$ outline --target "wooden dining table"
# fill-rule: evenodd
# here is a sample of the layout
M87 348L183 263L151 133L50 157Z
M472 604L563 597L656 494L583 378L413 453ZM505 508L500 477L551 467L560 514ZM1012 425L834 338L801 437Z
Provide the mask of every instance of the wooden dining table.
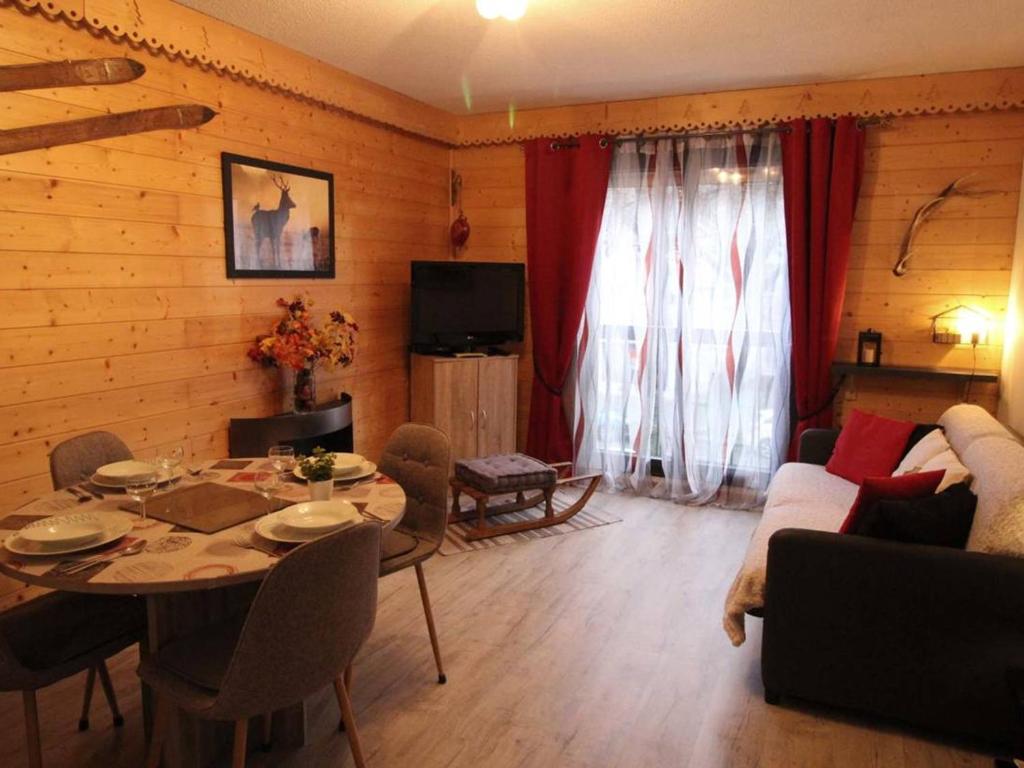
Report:
M291 547L264 540L254 531L258 518L209 534L123 510L131 502L122 490L85 486L103 496L82 502L66 490L52 492L0 518L0 539L5 540L26 525L49 516L89 512L128 516L133 526L125 541L142 538L147 543L139 554L126 555L77 574L66 575L68 565L97 555L97 550L65 555L20 555L0 546L0 572L14 579L50 589L84 593L144 596L147 606L147 628L142 652L154 652L170 641L245 611L263 577ZM197 768L208 764L230 739L230 729L180 714L170 731L164 753L164 766ZM332 497L351 501L365 518L390 529L401 520L405 507L405 494L397 483L378 472L368 478L346 485L337 483ZM183 489L194 483L214 483L253 492L254 473L274 471L267 459L221 459L196 468L198 472L161 487L165 492ZM274 713L274 739L277 744L297 747L305 743L305 706L297 705ZM308 500L309 494L305 482L287 481L274 496L275 506ZM143 702L148 721L150 695L143 686ZM253 504L272 504L254 493Z

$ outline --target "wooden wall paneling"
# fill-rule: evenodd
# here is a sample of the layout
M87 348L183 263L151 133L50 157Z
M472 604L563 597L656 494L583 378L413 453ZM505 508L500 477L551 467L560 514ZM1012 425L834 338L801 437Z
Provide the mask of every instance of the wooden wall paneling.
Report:
M868 128L865 177L857 210L838 358L855 359L857 332L871 326L884 332L885 361L899 364L971 368L976 354L968 347L936 345L930 341L930 316L963 302L987 311L993 319L992 343L976 350L978 369L998 369L1021 181L1020 170L1024 149L1024 110L1011 110L897 117L889 128ZM463 206L474 229L463 258L525 261L525 201L523 155L517 144L456 148L452 164L463 176ZM840 397L839 418L855 405L895 416L930 414L932 418L963 395L959 388L947 384L921 388L918 382L904 380L847 387ZM970 188L990 192L987 196L955 199L921 230L908 275L898 279L891 274L902 236L917 208L954 178L971 173ZM597 130L607 114L601 109L569 108L555 111L577 130ZM527 345L520 366L520 445L524 442L532 374ZM995 388L978 386L972 397L986 408L995 410ZM758 98L772 98L772 93L748 92L751 110L761 109ZM640 103L632 122L642 121L650 104ZM630 122L622 105L614 107L625 123ZM723 123L733 116L722 114Z
M208 102L221 114L201 131L155 133L8 156L0 161L0 365L4 370L0 392L0 507L7 511L48 490L47 454L58 441L100 427L119 433L137 454L150 457L167 444L182 443L191 457L210 458L227 453L227 423L230 417L266 415L281 408L276 372L257 368L245 356L246 347L277 318L275 298L301 292L312 295L320 312L339 306L354 313L361 325L360 356L350 369L318 374L321 399L348 390L355 399L357 450L376 457L391 431L407 418L408 261L447 256L449 154L444 146L385 129L194 67L132 50L147 65L147 74L127 90L83 88L12 93L0 101L0 128L183 101ZM332 281L225 279L219 158L222 150L327 170L335 175L338 278ZM0 12L0 64L129 53L128 47L6 8ZM0 584L0 606L31 595L12 581Z

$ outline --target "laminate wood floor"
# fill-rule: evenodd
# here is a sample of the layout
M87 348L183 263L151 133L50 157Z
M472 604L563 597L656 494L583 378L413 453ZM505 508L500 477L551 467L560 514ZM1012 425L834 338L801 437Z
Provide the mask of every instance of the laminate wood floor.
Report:
M653 500L616 497L604 500L623 516L623 523L491 550L433 559L425 566L450 682L437 685L414 574L401 572L382 581L377 626L355 665L354 704L370 768L591 768L759 766L912 766L922 768L991 766L990 758L875 723L819 709L769 706L763 702L759 673L760 625L751 619L747 644L737 650L728 643L720 622L724 597L757 519L757 513L687 508ZM94 700L91 731L79 734L76 728L83 679L76 678L40 692L44 762L48 768L126 768L141 765L143 743L135 653L127 652L113 660L112 671L127 721L123 729L113 730L99 690ZM352 766L346 738L335 730L338 714L333 698L327 690L311 706L311 744L300 751L251 752L249 766ZM0 767L25 766L20 695L0 693Z

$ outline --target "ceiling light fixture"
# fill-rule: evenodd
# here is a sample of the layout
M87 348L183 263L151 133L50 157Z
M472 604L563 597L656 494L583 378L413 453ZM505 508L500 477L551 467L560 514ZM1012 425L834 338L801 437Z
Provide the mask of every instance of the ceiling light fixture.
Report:
M526 12L528 0L476 0L476 7L479 14L485 19L492 20L501 17L513 22L521 18Z

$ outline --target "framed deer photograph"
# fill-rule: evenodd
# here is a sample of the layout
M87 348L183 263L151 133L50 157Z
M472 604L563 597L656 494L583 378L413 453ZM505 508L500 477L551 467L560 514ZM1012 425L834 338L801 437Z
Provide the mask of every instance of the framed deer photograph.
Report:
M310 278L335 278L334 229L333 225L334 187L332 174L223 152L221 158L224 208L227 274L229 278L305 277Z

